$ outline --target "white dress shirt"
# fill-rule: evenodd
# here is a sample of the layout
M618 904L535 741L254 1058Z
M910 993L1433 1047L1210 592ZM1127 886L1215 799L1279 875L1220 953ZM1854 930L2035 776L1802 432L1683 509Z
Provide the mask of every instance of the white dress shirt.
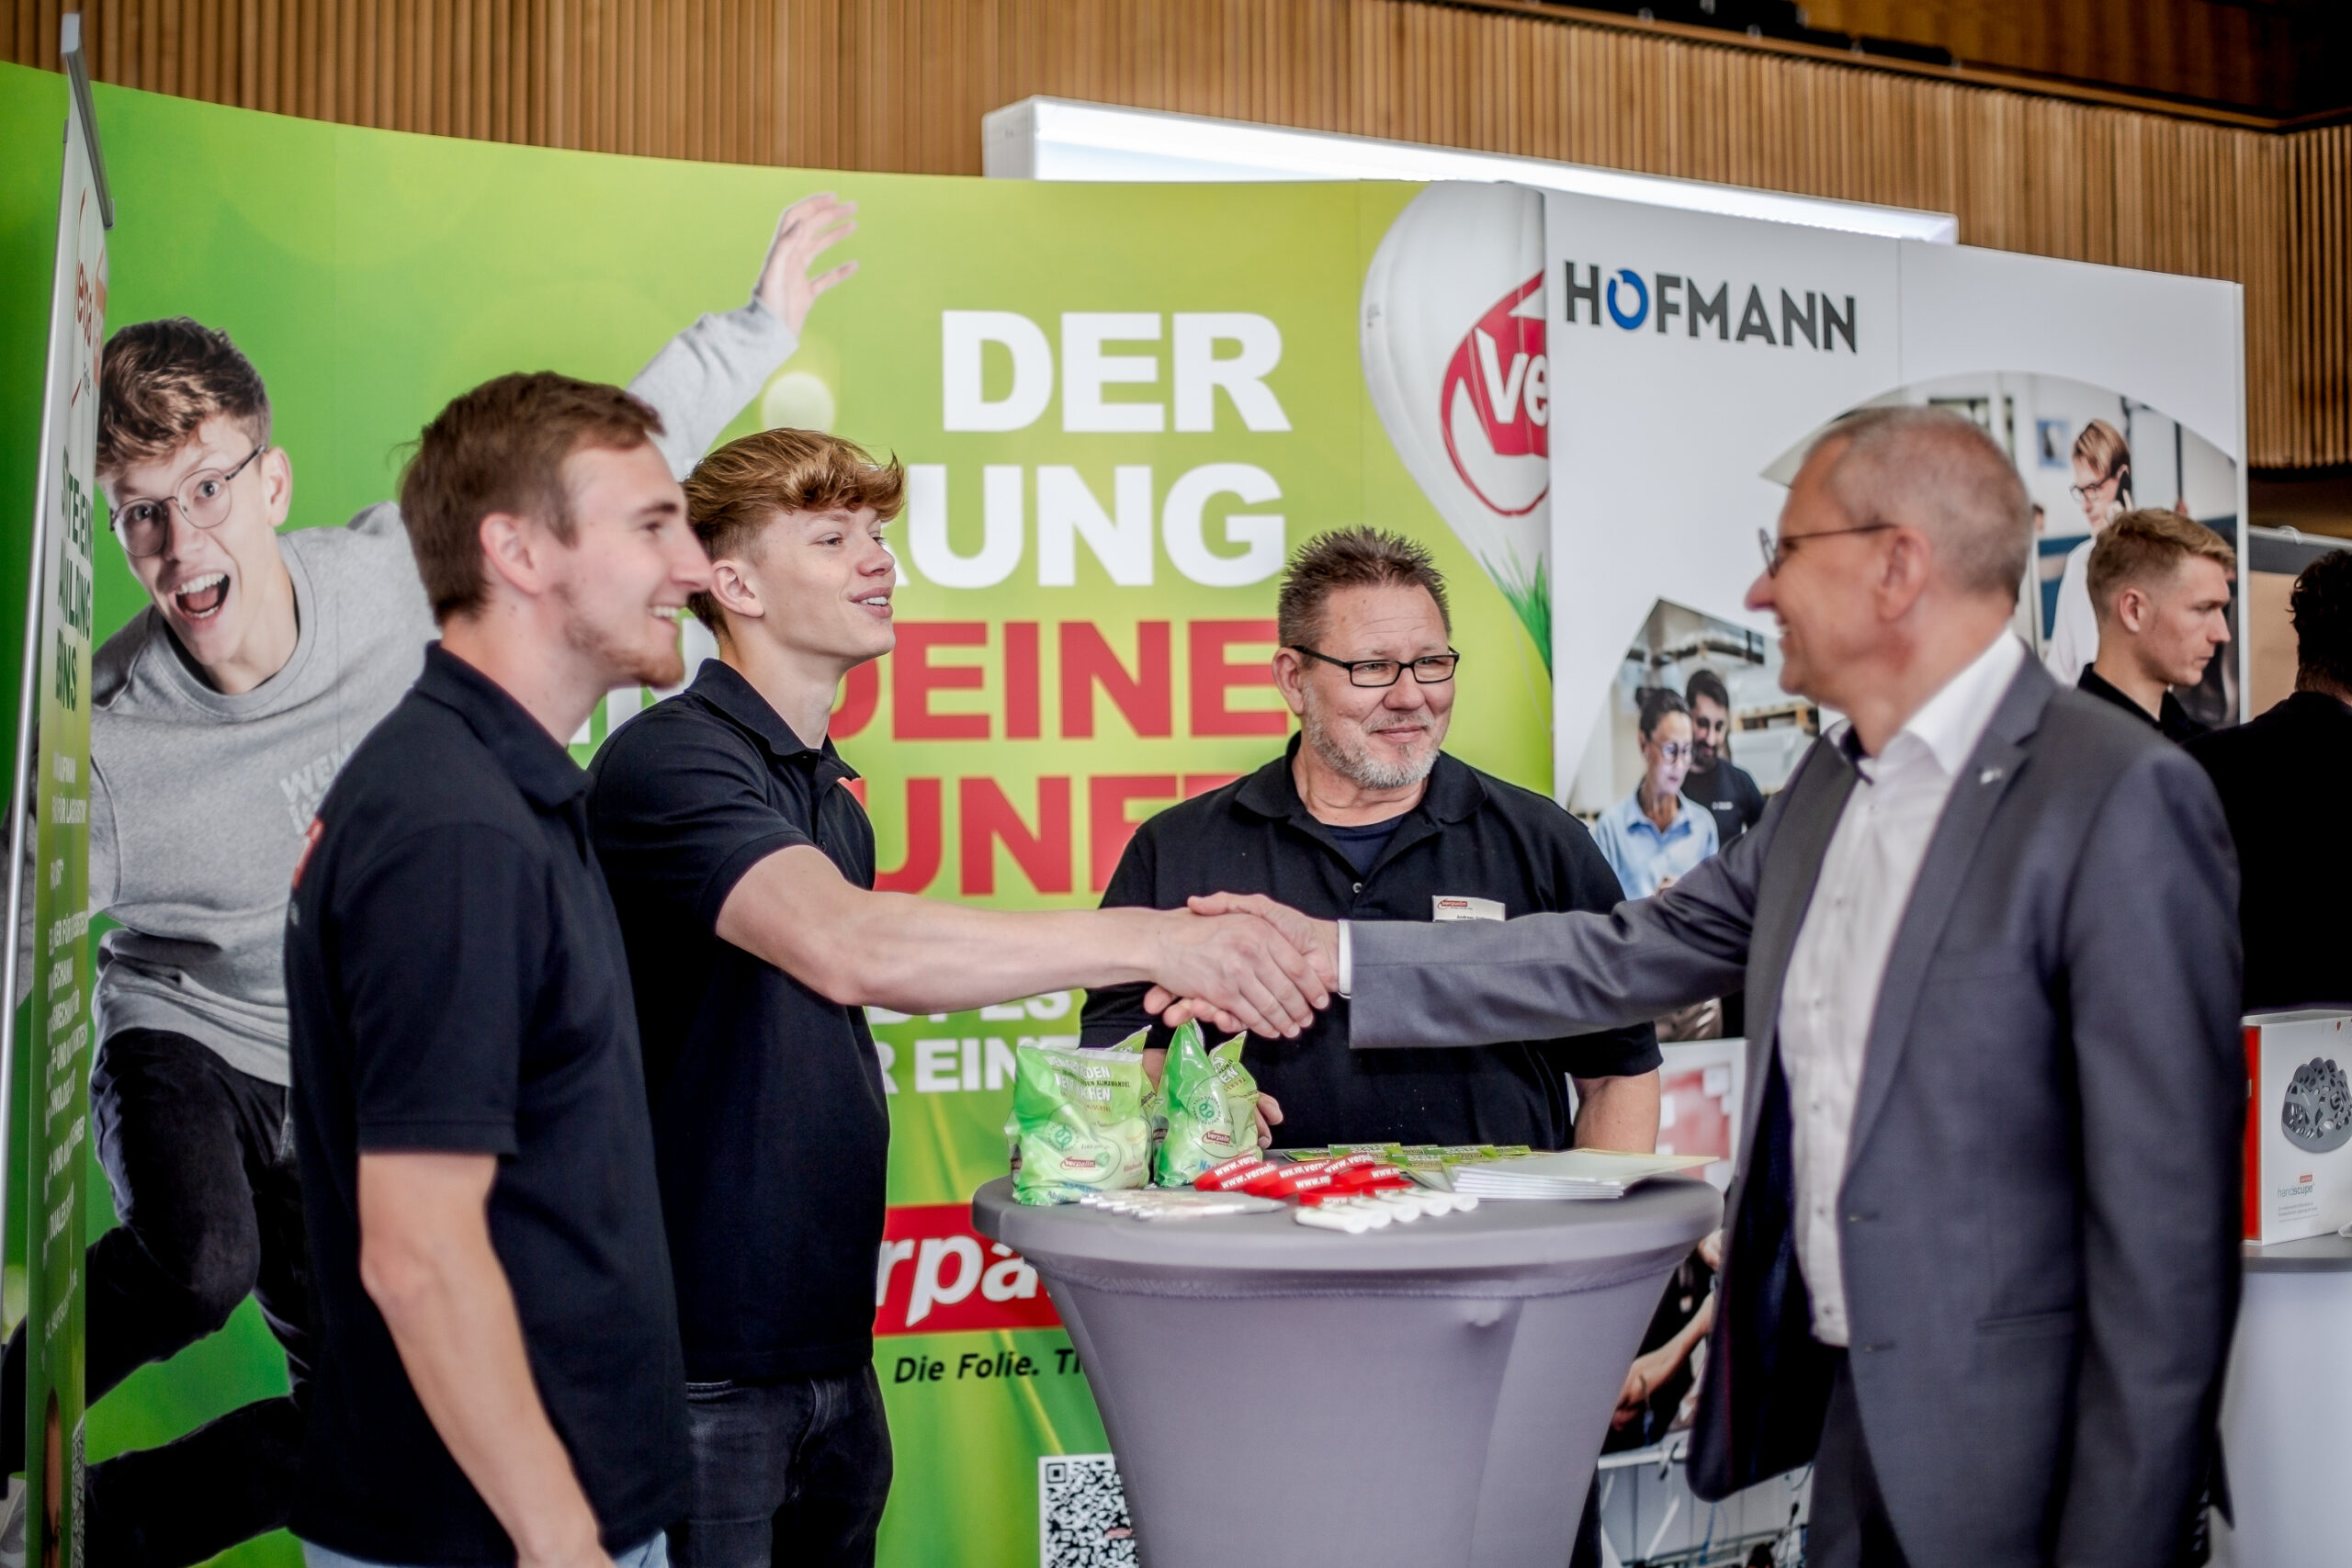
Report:
M2066 556L2056 597L2052 630L2043 655L2044 665L2062 687L2072 690L2077 682L2083 670L2094 663L2099 649L2099 635L2096 615L2087 592L2087 562L2094 542L2086 539Z
M1842 1348L1849 1342L1837 1212L1868 1038L1893 942L1945 804L1996 709L2028 655L2021 641L2006 631L1918 710L1876 757L1858 760L1858 779L1836 827L1791 958L1779 1009L1779 1049L1791 1099L1797 1257L1811 1295L1813 1333L1819 1341Z

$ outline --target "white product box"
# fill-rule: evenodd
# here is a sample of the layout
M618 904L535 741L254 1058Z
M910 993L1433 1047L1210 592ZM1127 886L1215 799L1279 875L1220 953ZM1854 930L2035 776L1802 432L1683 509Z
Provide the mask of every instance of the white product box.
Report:
M2266 1244L2332 1234L2352 1220L2352 1014L2334 1011L2294 1011L2251 1015L2244 1021L2250 1084L2245 1154L2245 1238Z

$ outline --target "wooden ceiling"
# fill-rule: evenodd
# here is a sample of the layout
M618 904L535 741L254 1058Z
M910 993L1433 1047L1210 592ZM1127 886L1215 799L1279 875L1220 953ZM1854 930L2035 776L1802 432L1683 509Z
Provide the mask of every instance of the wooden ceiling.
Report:
M2246 288L2249 456L2256 467L2300 470L2352 463L2352 118L2299 120L2301 64L2236 61L2284 37L2318 59L2303 0L1815 0L1776 15L1808 36L1755 36L1718 25L1767 0L1686 0L1706 24L1596 11L1525 0L84 0L96 76L124 85L351 124L652 156L945 174L978 174L981 114L1042 94L1502 152L1957 213L1965 243L2236 280ZM58 0L0 0L0 58L55 67ZM1860 37L1873 28L1935 37L1906 57ZM2094 66L2129 87L2056 79ZM1919 56L1949 46L1958 66Z

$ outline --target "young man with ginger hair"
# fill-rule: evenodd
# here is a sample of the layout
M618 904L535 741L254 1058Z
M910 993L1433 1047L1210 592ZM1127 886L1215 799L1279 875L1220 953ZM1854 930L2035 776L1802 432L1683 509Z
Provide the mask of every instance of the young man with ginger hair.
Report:
M841 681L893 647L895 562L882 535L903 503L903 471L831 434L775 429L733 442L707 457L685 484L692 523L711 557L710 581L691 602L720 645L688 690L640 714L611 737L594 765L593 832L626 938L650 1091L656 1155L684 1351L693 1503L670 1541L681 1568L762 1568L773 1562L870 1565L892 1471L888 1435L872 1361L875 1269L883 1231L888 1127L884 1085L863 1006L921 1013L962 1010L1057 988L1147 982L1206 998L1255 1032L1295 1038L1328 1000L1328 980L1261 922L1143 910L1001 913L875 891L875 834L826 730Z

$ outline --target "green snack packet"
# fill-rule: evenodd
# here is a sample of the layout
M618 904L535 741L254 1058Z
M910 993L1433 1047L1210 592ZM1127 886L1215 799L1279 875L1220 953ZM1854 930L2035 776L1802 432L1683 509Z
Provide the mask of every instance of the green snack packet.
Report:
M1145 1081L1138 1036L1104 1050L1054 1049L1024 1040L1017 1045L1013 1106L1005 1131L1015 1145L1015 1198L1023 1204L1040 1205L1077 1201L1084 1193L1146 1186L1149 1167L1149 1124L1141 1108Z
M1160 1086L1167 1114L1167 1132L1154 1162L1155 1181L1162 1187L1188 1186L1203 1170L1256 1148L1256 1083L1239 1063L1245 1037L1237 1036L1210 1051L1204 1051L1200 1028L1191 1021L1177 1028L1166 1058Z

